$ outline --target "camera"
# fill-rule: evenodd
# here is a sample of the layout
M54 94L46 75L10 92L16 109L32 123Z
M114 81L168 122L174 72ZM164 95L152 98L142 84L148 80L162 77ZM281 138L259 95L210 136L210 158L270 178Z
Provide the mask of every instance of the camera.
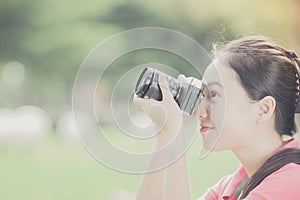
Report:
M191 115L198 100L201 93L203 93L205 87L199 79L193 78L189 80L191 81L185 82L180 81L156 69L150 67L146 67L142 72L139 77L135 87L135 93L138 97L145 98L150 99L148 98L154 99L160 101L162 100L162 94L159 85L158 80L158 76L164 76L168 82L169 88L172 94L174 99L177 103L181 110L186 114Z

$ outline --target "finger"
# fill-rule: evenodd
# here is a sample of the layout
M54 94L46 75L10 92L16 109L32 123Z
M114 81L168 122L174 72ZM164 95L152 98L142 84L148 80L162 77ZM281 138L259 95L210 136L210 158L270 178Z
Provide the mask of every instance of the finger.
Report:
M195 78L193 77L186 77L185 75L181 74L179 75L178 76L178 81L182 83L192 83L193 82Z
M194 79L190 81L192 85L196 86L198 88L202 88L202 81L198 79L194 78L192 78Z
M157 101L152 99L148 99L139 97L136 95L134 95L133 102L134 104L143 108L147 107L151 107L155 104L157 104Z
M142 101L141 98L136 95L134 95L133 102L134 104L140 106Z
M185 75L181 74L179 74L177 80L182 83L186 83L187 81Z
M192 83L195 78L193 77L186 77L186 81L189 83Z
M162 94L163 99L170 99L172 98L173 100L173 96L169 88L168 82L167 81L165 77L165 76L159 74L158 77L158 83L160 87Z

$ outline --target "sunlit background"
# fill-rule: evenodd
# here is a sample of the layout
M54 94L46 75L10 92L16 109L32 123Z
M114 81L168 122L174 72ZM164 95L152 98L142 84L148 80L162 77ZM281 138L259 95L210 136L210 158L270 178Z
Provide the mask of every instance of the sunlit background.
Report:
M169 28L183 33L193 38L210 52L213 42L224 42L244 35L261 34L271 37L284 46L300 53L300 0L268 0L264 1L252 0L206 0L154 0L150 1L114 0L88 1L54 0L1 0L0 5L0 193L0 199L14 200L19 199L29 200L66 199L78 200L85 199L131 200L138 186L141 175L134 175L119 172L104 166L89 155L81 145L75 133L72 112L72 89L77 71L85 58L94 47L114 34L134 28L148 26ZM198 160L199 142L196 138L187 155L191 191L193 199L198 197L221 177L234 171L239 164L230 152L214 153L204 160ZM107 87L100 99L103 104L109 106L110 81L114 79L114 72L107 79ZM106 121L108 129L114 132L114 126L110 116L102 115L102 120ZM134 59L148 60L146 53ZM83 99L85 90L90 90L88 86L82 89ZM88 125L88 116L81 119ZM118 62L130 62L126 59Z

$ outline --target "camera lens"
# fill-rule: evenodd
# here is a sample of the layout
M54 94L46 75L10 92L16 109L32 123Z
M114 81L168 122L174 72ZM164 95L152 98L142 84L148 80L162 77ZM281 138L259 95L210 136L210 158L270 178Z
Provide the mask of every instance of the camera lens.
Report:
M168 83L169 89L174 99L182 110L187 113L191 114L202 89L195 86L191 83L182 83L172 77L165 74L164 73L149 67L148 67L143 70L137 82L135 89L135 94L140 97L144 98L153 99L160 101L162 100L162 95L161 90L158 83L158 76L164 76Z
M149 67L148 67L144 69L139 78L136 85L135 90L136 95L143 98L150 98L158 100L162 100L162 96L161 91L159 87L158 80L158 76L164 76L166 79L168 83L169 89L171 92L175 100L177 100L179 95L180 95L181 84L175 79L159 71Z

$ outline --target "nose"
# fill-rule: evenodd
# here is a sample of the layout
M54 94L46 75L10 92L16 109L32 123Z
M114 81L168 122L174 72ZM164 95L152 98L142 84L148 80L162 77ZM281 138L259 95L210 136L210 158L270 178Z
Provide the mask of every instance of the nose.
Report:
M195 116L199 117L200 119L204 119L208 117L209 110L208 108L208 104L204 101L206 100L202 100L200 104L197 107L195 111Z

